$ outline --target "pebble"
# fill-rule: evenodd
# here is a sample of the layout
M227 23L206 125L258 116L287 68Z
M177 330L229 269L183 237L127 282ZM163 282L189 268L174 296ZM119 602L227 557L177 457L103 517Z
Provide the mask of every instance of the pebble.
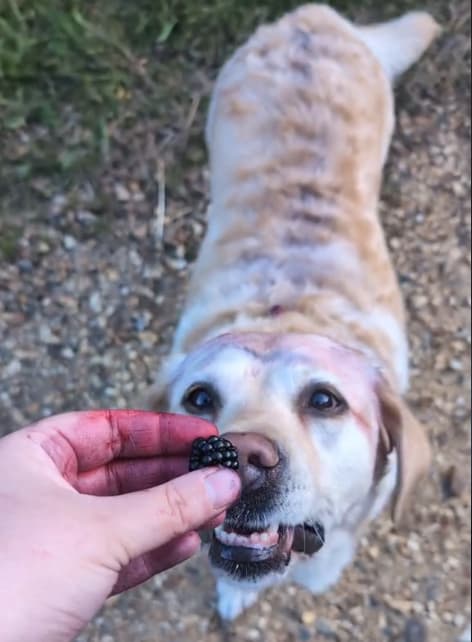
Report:
M69 235L65 235L63 239L63 243L66 250L72 250L76 247L77 243L77 242L74 237L73 237Z
M80 209L79 211L78 209L76 216L78 221L84 225L90 225L96 222L97 220L97 216L88 210Z
M458 359L451 359L449 362L449 367L453 370L458 372L463 370L463 362Z
M28 259L21 259L17 261L17 266L21 273L31 273L33 269L33 265L31 261Z
M315 612L311 611L304 611L301 616L301 619L302 623L306 625L310 625L314 623L316 619L316 615Z
M6 377L13 377L18 374L21 370L21 363L18 359L13 359L13 360L9 362L3 370L3 375Z
M386 597L385 600L389 607L405 615L412 613L412 608L413 604L412 601L403 599L390 597Z
M52 332L50 327L44 323L40 325L38 330L39 338L40 342L49 345L56 345L60 343L59 338Z
M461 496L466 487L466 481L464 473L455 465L451 465L442 476L442 488L445 499L449 499Z
M50 212L52 216L56 216L62 213L67 203L67 197L63 194L55 194L51 200L50 207Z
M318 618L316 621L316 631L321 635L326 637L330 637L335 635L336 633L331 623L323 618Z
M460 628L464 625L466 620L464 616L462 614L458 614L454 616L454 625L459 628Z
M404 642L427 642L427 633L425 625L422 620L415 618L409 618L406 623L404 633Z
M70 347L66 346L61 351L61 356L66 359L69 360L74 358L75 354L73 350Z
M379 558L380 552L379 547L375 546L369 546L367 549L367 553L372 560L376 560Z
M116 197L117 197L118 201L125 202L129 201L131 197L130 193L127 188L123 185L119 183L117 183L114 188Z
M93 291L95 292L92 292L89 298L89 305L90 307L93 312L97 313L101 312L102 308L102 299L100 293L97 291Z

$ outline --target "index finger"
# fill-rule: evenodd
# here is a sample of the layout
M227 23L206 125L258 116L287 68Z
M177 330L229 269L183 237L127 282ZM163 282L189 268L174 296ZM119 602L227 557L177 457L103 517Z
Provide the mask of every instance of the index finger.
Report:
M67 471L69 477L73 470L77 473L91 470L118 458L149 457L159 455L178 455L187 453L193 440L199 437L208 437L217 433L217 429L210 423L197 417L166 413L158 413L135 410L107 410L100 410L75 412L58 415L42 420L29 429L30 433L35 433L35 438L52 459L61 472Z

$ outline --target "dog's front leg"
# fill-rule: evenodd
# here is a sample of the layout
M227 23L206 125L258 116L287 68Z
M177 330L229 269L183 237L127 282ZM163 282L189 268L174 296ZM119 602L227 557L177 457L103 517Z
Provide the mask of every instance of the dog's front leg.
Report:
M249 587L244 583L239 583L223 578L217 578L216 582L217 596L217 610L220 617L223 621L232 621L237 617L246 609L256 602L260 591L256 585Z

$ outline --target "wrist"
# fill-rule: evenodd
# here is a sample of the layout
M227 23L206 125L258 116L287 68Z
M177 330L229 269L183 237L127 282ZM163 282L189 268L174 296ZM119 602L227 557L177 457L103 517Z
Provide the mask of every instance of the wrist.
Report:
M58 595L54 588L55 581L53 575L48 577L35 573L33 568L14 569L10 563L0 559L0 567L2 571L0 578L0 602L2 614L0 618L0 642L71 642L80 631L86 626L87 622L77 618L72 609L68 610L61 608L60 604L68 604L65 590ZM67 583L63 578L62 583L64 588Z

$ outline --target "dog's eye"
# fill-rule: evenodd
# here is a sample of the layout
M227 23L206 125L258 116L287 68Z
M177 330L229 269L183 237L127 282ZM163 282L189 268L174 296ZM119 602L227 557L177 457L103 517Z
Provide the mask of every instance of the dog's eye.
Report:
M331 414L341 410L344 408L345 404L344 400L330 389L322 387L317 387L311 394L309 398L309 407L319 412L325 414Z
M208 386L201 384L196 384L187 390L184 396L182 403L187 411L196 414L207 414L212 413L216 410L218 403L218 399L216 393Z

